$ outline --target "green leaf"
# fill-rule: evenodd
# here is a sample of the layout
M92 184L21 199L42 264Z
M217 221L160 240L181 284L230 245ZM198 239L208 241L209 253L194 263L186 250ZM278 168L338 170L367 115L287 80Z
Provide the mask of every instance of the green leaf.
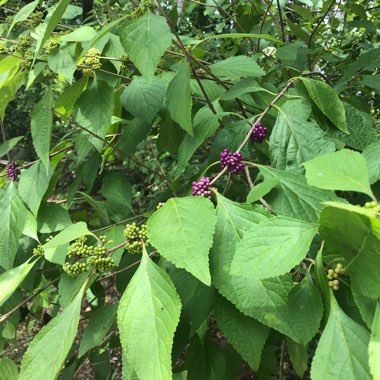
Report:
M323 114L327 116L332 123L340 130L346 133L349 133L348 128L347 130L345 111L342 103L334 89L327 84L320 81L307 78L300 77L310 96L315 104Z
M279 185L274 188L265 198L276 212L293 218L308 221L314 223L319 220L319 213L322 208L322 202L329 200L336 200L338 199L334 193L330 191L322 190L312 187L308 185L304 176L300 174L288 172L264 166L258 165L260 171L264 176L264 181L268 178L275 178L279 181Z
M368 168L365 160L360 153L345 149L337 152L323 155L305 163L306 177L308 184L322 189L348 191L355 191L364 193L373 198L373 194L370 185L368 177Z
M83 42L92 40L97 34L95 30L91 27L86 25L78 28L73 31L73 32L60 36L60 40L62 41L69 42Z
M7 270L12 268L15 257L19 244L19 239L24 228L26 220L26 209L21 200L13 183L11 182L6 192L1 196L0 201L0 266Z
M53 172L51 165L47 171L43 166L41 161L39 160L27 169L23 170L20 179L18 188L20 197L30 209L34 216L37 216L38 211L43 197L48 188L50 179L51 179Z
M67 49L63 48L58 48L54 54L50 54L48 58L48 64L51 70L64 78L67 82L71 84L73 79L74 73L77 69L75 62L73 58Z
M136 373L131 364L128 360L126 356L125 351L123 351L122 354L122 379L125 380L139 380L139 378Z
M8 358L2 358L4 359L0 359L0 380L18 380L18 372L16 364L10 359Z
M368 331L347 316L341 309L332 295L331 300L331 309L329 319L320 339L312 364L311 371L311 378L316 379L332 380L359 379L364 380L372 378L369 373L368 360L368 344L370 339Z
M317 227L306 222L288 218L282 216L278 216L263 221L257 225L252 226L244 235L243 238L236 248L236 253L232 262L231 269L231 274L248 278L252 276L258 279L263 279L277 276L288 272L301 261L307 254L311 243L317 231Z
M257 92L269 92L268 90L260 86L254 79L250 78L244 78L235 84L231 86L228 90L221 98L221 100L232 100L241 96L245 94Z
M5 111L8 105L11 101L15 99L17 92L21 86L24 82L24 78L27 72L23 71L19 71L19 66L21 61L22 60L18 59L19 62L15 63L13 68L10 71L6 77L7 78L0 83L0 100L1 98L0 107L0 120L3 120L5 115Z
M87 228L86 223L82 222L78 222L69 226L62 231L56 235L49 241L43 245L44 251L45 251L44 255L46 259L54 263L63 264L64 262L64 257L62 258L59 251L59 248L76 239L82 236L87 235L93 235Z
M213 237L216 220L215 213L212 203L208 199L201 197L186 197L184 198L171 198L149 218L147 225L148 236L151 243L159 252L162 256L173 263L179 268L183 268L196 277L206 285L210 285L211 281L208 254L212 244Z
M149 82L143 77L139 77L135 76L132 81L124 90L119 100L126 110L136 117L150 123L159 111L164 101L166 88L164 82L158 78L154 77Z
M104 206L104 202L98 201L97 202L94 198L87 194L83 192L79 191L78 194L80 194L91 206L91 207L95 209L99 217L101 218L104 223L108 224L110 223L107 211L105 207Z
M179 320L181 305L180 300L168 275L150 260L146 252L144 252L140 265L129 284L120 301L118 312L118 324L121 343L126 356L139 377L143 379L171 379L171 353L174 334Z
M38 216L38 229L40 233L48 233L57 232L62 230L72 224L71 219L67 210L64 206L54 203L47 203L42 205L39 209Z
M52 129L53 123L53 100L51 87L48 87L47 91L42 98L38 103L34 109L31 115L31 130L33 145L38 156L41 160L45 167L47 172L49 168L49 157L51 138Z
M121 128L122 134L119 143L119 148L123 151L125 155L129 155L133 154L136 150L138 144L147 136L150 131L152 127L151 123L148 123L138 119L134 119Z
M57 99L55 103L55 110L60 114L64 116L69 117L73 111L74 106L77 100L80 96L86 87L87 86L88 78L83 76L72 85L64 90Z
M58 284L59 296L59 303L62 308L65 308L70 305L70 304L75 297L77 293L83 285L88 279L88 273L82 273L76 277L69 276L66 272L63 272L61 276Z
M181 144L178 149L178 165L176 171L177 178L186 168L187 164L198 147L202 145L205 141L213 135L219 126L219 120L218 116L213 113L208 106L205 106L200 109L195 116L193 121L194 125L193 136L186 134ZM221 111L219 103L215 102L213 104L215 108Z
M290 276L276 277L263 280L259 280L252 276L248 278L231 274L231 264L234 258L237 246L247 230L271 217L269 213L260 206L243 205L232 202L217 193L217 221L214 238L214 243L210 254L212 279L218 291L236 306L242 312L246 315L254 318L266 325L273 328L290 337L297 342L304 340L305 332L304 328L300 331L295 330L296 325L291 321L287 302L289 294L293 286Z
M326 129L326 133L331 137L339 140L349 147L359 150L363 150L369 145L376 141L376 130L373 126L373 120L369 114L360 111L348 103L344 103L347 126L349 134L343 132L327 125L321 124L322 128Z
M118 305L114 304L108 304L110 305L105 305L98 309L94 311L90 318L89 322L84 332L81 340L79 349L78 356L79 357L83 356L86 352L95 347L101 342L112 326L115 323Z
M277 178L273 177L265 177L263 182L260 183L254 186L250 191L247 196L247 200L246 201L247 203L251 203L255 202L270 192L273 188L279 184L279 180Z
M132 209L131 200L131 195L132 189L131 185L126 176L115 172L108 172L103 179L101 191L102 193L109 202L117 204L126 206L130 209Z
M182 61L179 67L178 71L169 84L166 95L166 103L170 112L172 119L178 123L180 127L193 136L192 121L192 98L190 88L190 66L186 61Z
M16 24L27 20L28 18L33 12L39 3L39 0L38 0L31 2L20 9L14 17L12 22L8 30L7 34L7 38L9 38L9 36L12 30Z
M34 53L34 61L35 61L41 48L45 43L48 39L58 24L64 13L66 9L69 4L70 0L60 0L59 2L50 8L48 14L45 19L43 23L39 25L36 29L37 41Z
M8 270L0 275L0 306L2 306L6 301L16 290L28 274L34 265L37 261L30 263L29 260L17 267Z
M380 180L380 142L377 142L365 148L365 149L362 153L362 154L365 159L367 163L368 168L369 180L370 184L372 184Z
M302 378L304 374L308 367L308 355L307 346L297 343L290 339L287 339L287 350L293 367L297 375Z
M218 62L211 65L210 69L214 75L226 78L232 80L239 79L242 77L260 77L265 74L264 70L258 65L253 57L243 56L234 56Z
M218 326L221 330L228 341L255 372L258 368L260 363L261 355L264 345L269 333L269 329L254 319L246 316L241 313L230 303L223 298L219 296L215 305L215 316Z
M85 283L75 297L70 305L60 314L54 318L46 325L42 328L29 345L27 350L22 360L19 380L41 380L39 379L53 380L57 378L63 364L69 352L77 333L82 301L82 297L85 289L86 283Z
M373 89L378 93L380 93L380 75L378 74L374 74L376 75L364 75L362 79L362 83L367 86Z
M366 297L377 299L380 295L380 279L376 272L380 264L380 221L376 216L374 211L351 205L331 202L326 202L326 206L321 213L320 226L320 234L322 238L333 252L339 252L344 258L347 265L346 273L350 275L352 287L358 291Z
M159 16L148 11L140 18L129 20L120 27L120 40L129 58L136 66L143 76L149 79L153 77L158 64L162 56L170 45L172 40L172 35L169 27L164 17Z
M312 159L325 153L330 153L335 151L335 147L334 143L325 138L324 132L314 123L308 121L311 111L309 103L302 99L288 101L279 109L279 113L269 141L272 160L272 165L278 169L289 171L303 171L302 163Z
M19 137L12 138L0 145L0 158L6 155L9 151L13 149L13 148L20 140L24 138L24 136L17 136Z
M369 361L370 371L373 377L373 380L380 380L380 365L379 361L380 353L380 303L378 300L375 315L371 329L371 333L369 345Z
M292 288L288 297L288 305L290 318L293 324L294 329L299 332L299 337L301 337L301 342L305 345L317 334L323 314L323 307L320 293L312 281L311 277L307 274L302 281Z
M101 138L105 138L106 133L111 123L111 119L113 112L113 89L107 82L94 79L78 99L76 103L77 110L76 115L76 121L83 127L91 131ZM99 152L102 150L103 142L99 139L91 135L87 136L92 144L97 148Z

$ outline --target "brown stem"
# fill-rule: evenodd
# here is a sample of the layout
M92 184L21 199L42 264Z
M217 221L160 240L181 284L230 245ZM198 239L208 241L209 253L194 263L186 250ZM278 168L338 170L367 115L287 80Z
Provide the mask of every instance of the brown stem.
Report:
M267 107L260 115L256 121L255 120L255 124L259 123L280 98L284 95L292 84L294 80L291 80L293 79L289 80L284 88L278 94ZM247 134L245 138L239 147L236 152L239 153L249 140L251 133L251 129Z

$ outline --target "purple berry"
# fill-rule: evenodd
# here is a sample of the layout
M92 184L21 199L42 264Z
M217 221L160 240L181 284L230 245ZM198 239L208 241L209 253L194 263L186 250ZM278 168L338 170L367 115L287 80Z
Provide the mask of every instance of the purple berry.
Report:
M195 196L202 196L207 198L211 198L211 192L209 189L210 184L210 180L209 177L201 177L198 183L194 181L192 184L192 195Z
M250 140L253 142L258 143L262 143L264 140L267 134L267 128L263 127L261 123L260 122L256 124L255 124L251 131Z
M220 154L220 159L221 167L223 168L227 167L227 171L232 174L236 174L243 169L244 169L245 165L245 164L241 162L243 160L243 156L239 153L234 152L230 152L226 149L224 149Z
M12 162L10 163L9 163L6 169L7 176L8 180L13 181L17 181L20 173L20 170L18 165L16 162Z

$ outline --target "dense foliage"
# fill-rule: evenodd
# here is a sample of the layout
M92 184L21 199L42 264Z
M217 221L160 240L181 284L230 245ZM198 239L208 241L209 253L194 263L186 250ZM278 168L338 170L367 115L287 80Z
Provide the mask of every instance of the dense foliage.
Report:
M95 379L282 379L311 378L317 380L380 379L380 186L380 47L378 42L380 5L377 1L313 0L181 0L175 1L37 0L30 2L0 0L0 124L3 140L0 149L0 380Z

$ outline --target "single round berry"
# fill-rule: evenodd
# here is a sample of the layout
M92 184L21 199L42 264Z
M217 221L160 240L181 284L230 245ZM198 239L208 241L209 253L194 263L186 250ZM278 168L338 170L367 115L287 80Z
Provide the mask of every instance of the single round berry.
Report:
M220 154L220 163L222 168L226 167L228 172L232 174L236 174L242 170L244 169L245 165L242 161L243 160L243 156L239 153L234 152L230 152L226 149L224 149Z
M331 288L334 284L333 283L333 282L334 281L329 281L328 284Z
M6 169L7 175L8 180L13 181L17 181L20 173L20 170L18 165L16 162L12 162L10 163L9 163Z
M261 123L260 122L256 124L255 124L251 131L250 140L253 142L258 143L262 143L264 140L267 134L267 128L263 127Z
M336 279L332 281L333 285L338 286L339 284L339 280Z
M202 196L207 198L211 198L211 191L209 190L210 184L210 178L208 177L201 177L198 183L194 181L192 184L192 195L195 196Z
M334 291L335 291L339 290L339 286L335 285L332 287Z

